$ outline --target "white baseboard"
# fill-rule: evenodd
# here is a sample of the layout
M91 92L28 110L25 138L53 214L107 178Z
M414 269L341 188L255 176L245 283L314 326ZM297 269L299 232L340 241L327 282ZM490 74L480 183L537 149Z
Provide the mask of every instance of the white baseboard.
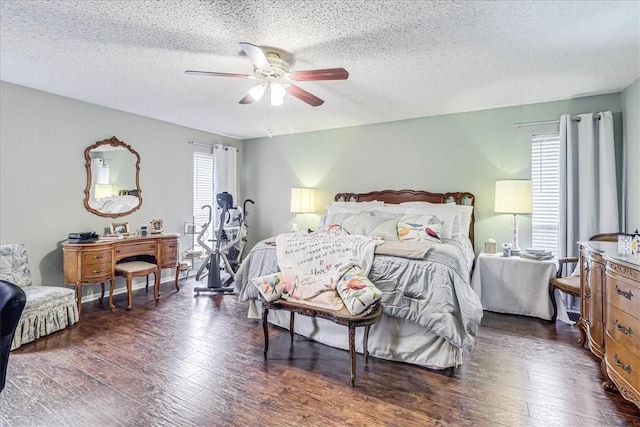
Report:
M82 303L98 300L100 297L100 288L98 283L94 285L83 285L83 288L88 290L87 294L83 294ZM132 291L147 287L145 279L140 281L135 281L132 285ZM175 283L175 275L170 277L168 276L164 278L161 277L161 284L170 283ZM114 291L114 295L126 294L127 290L125 285L121 287L117 287ZM107 299L109 291L109 286L105 284L105 299ZM150 287L153 287L153 282L154 281L150 280Z

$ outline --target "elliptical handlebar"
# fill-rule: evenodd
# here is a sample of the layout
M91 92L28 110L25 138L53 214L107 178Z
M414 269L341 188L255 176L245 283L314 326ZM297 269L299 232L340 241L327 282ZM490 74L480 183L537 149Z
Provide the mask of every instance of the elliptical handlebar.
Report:
M202 226L202 228L198 235L197 240L200 245L206 249L210 253L214 251L204 240L204 237L207 232L212 221L212 207L209 205L204 205L200 208L203 209L208 208L209 211L208 216L208 222Z

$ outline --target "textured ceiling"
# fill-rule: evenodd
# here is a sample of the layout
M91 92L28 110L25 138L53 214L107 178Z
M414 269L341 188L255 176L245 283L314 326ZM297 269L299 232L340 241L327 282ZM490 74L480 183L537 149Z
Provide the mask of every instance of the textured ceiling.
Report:
M0 1L0 80L177 124L242 139L265 136L269 123L274 135L285 134L532 103L621 91L640 76L640 1L278 1L14 1ZM186 69L252 74L252 64L239 47L238 42L277 47L293 55L292 70L345 67L351 75L346 81L299 82L299 86L325 100L324 105L315 108L287 95L282 107L269 107L266 101L242 106L238 102L256 82L252 80L184 75Z

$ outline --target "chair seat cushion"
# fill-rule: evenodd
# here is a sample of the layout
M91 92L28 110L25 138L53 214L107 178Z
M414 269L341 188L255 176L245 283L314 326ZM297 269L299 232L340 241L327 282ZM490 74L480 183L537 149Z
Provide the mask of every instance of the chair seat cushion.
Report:
M158 268L156 264L151 263L143 261L129 261L131 262L118 263L115 267L115 273L129 273L144 272L156 269Z
M571 277L559 278L552 278L549 283L554 287L565 293L575 296L580 296L580 277L570 276Z
M11 348L13 350L25 344L47 335L65 328L77 322L79 318L74 290L56 286L29 286L22 288L26 296L26 304L16 329Z

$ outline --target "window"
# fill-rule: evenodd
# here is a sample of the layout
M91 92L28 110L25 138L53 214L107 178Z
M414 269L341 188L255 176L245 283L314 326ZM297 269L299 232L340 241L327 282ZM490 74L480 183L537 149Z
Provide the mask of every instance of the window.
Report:
M195 152L193 159L193 216L196 234L199 233L204 225L209 221L209 210L201 207L205 205L214 206L213 201L213 155L206 153ZM194 249L197 250L203 249L197 244L197 240L194 239Z
M559 134L533 134L532 139L531 158L533 207L532 224L532 247L549 250L557 257L559 248L559 170L559 153L560 143Z

